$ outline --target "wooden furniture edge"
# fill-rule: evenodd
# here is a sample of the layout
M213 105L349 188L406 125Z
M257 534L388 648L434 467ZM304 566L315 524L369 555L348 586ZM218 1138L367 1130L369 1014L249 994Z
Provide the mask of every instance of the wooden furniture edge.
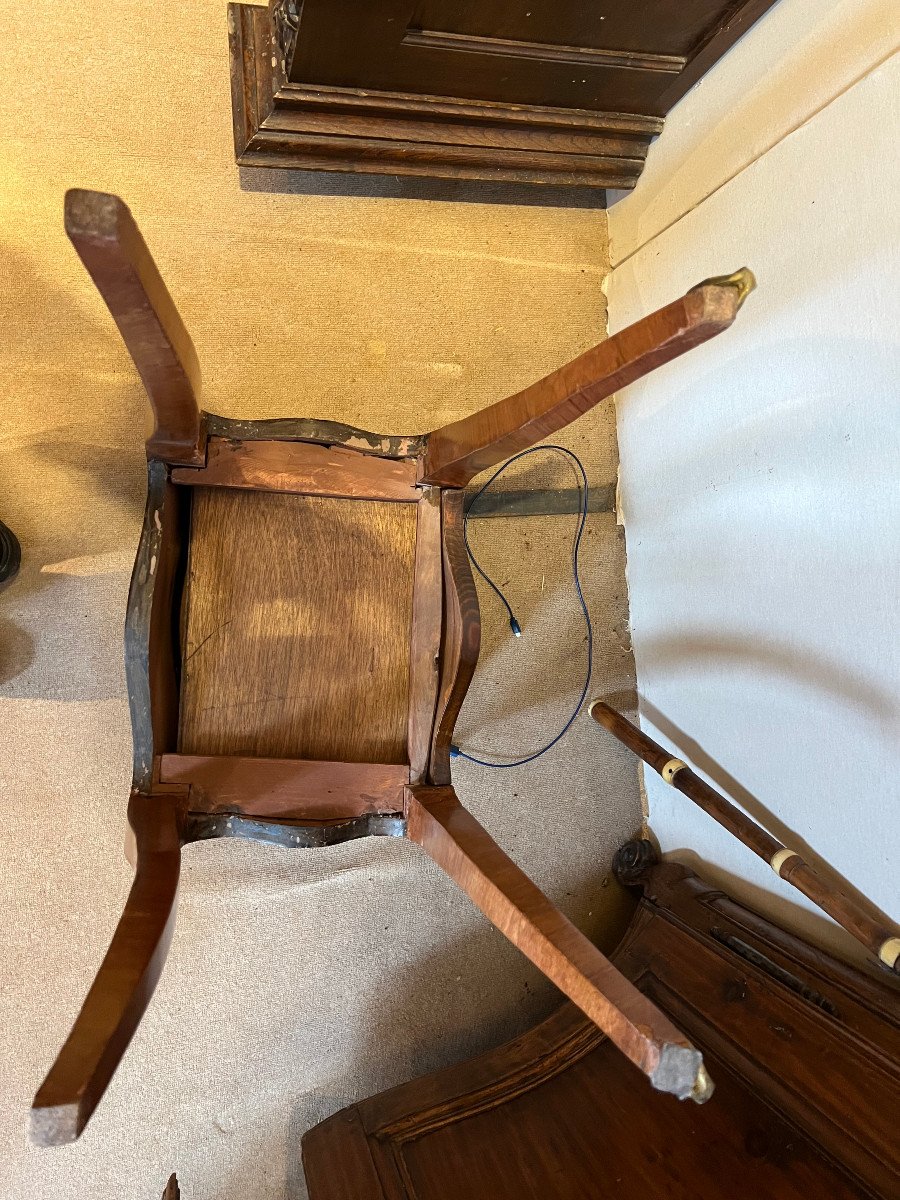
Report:
M561 187L634 188L643 166L650 142L662 129L662 120L652 115L612 113L459 100L455 98L292 84L285 81L269 9L233 2L228 9L234 138L239 165L526 183ZM604 152L589 153L553 150L554 140L571 142L573 133ZM511 146L489 145L501 128Z
M439 683L434 723L431 735L431 748L428 781L434 784L449 785L451 781L450 750L454 726L474 674L479 655L481 630L478 598L464 538L463 510L464 498L461 491L443 490L441 495L443 579L443 615Z
M429 433L426 443L421 482L456 488L464 487L478 473L556 433L607 397L729 328L756 282L750 270L744 268L731 275L703 281L669 304L645 316L524 389L466 417Z
M426 486L420 489L417 517L412 620L410 638L410 660L407 740L409 763L409 783L424 782L428 777L440 679L440 654L442 637L444 580L442 534L442 495L440 490Z
M232 488L361 500L377 500L416 503L419 499L416 484L416 462L412 459L382 458L360 453L354 449L320 442L293 440L244 440L210 436L207 442L205 465L172 469L172 483L183 485Z
M64 229L110 312L142 380L154 413L155 427L146 444L148 458L190 464L202 461L205 435L199 407L201 385L199 364L191 339L128 206L118 195L82 189L69 189L64 196Z
M648 978L648 949L655 930L658 944L665 945L664 928L684 929L733 970L736 988L745 970L771 977L780 995L795 993L798 1002L821 1012L823 998L832 997L843 1006L846 994L879 1021L861 1043L877 1053L878 1037L884 1033L884 1022L897 1024L897 987L892 977L859 971L817 949L735 901L678 862L660 863L649 843L630 842L618 852L615 873L620 880L640 892L640 900L629 928L610 958L619 970L635 981ZM407 1142L496 1107L542 1085L592 1051L603 1039L574 1004L568 1001L522 1035L479 1054L357 1102L352 1108L357 1131L362 1130L370 1146L384 1150L384 1163L391 1163ZM897 1178L886 1169L879 1180L853 1175L853 1170L790 1111L781 1110L789 1125L793 1124L834 1167L837 1175L867 1195L891 1195ZM306 1132L301 1142L304 1167L316 1172L328 1158L324 1146L340 1149L341 1118L351 1110L345 1108ZM785 981L776 963L753 964L737 954L719 933L720 926L740 933L766 951L771 945L789 956L800 978ZM759 1093L764 1102L778 1109L770 1076L746 1076L733 1052L714 1050L722 1068ZM312 1196L342 1196L319 1174L309 1173ZM395 1193L392 1173L389 1179L375 1175L367 1198ZM803 982L809 974L822 980L823 995L808 992ZM776 1044L785 1031L778 1026L770 1034ZM850 1038L861 1036L851 1028Z
M166 754L160 757L158 774L160 785L181 785L190 788L189 812L299 821L333 821L370 814L394 814L402 812L409 771L407 764L324 762L307 760L173 754Z
M459 801L452 787L409 787L406 800L407 837L421 847L471 899L490 921L593 1021L658 1090L703 1103L712 1095L712 1085L703 1066L702 1055L662 1012L637 990L504 852Z
M92 1115L121 1060L151 998L163 966L174 927L176 895L180 871L183 797L156 795L150 797L134 793L129 804L129 822L136 838L137 864L133 883L108 949L70 1033L34 1097L31 1113L31 1138L38 1146L65 1144L76 1140Z

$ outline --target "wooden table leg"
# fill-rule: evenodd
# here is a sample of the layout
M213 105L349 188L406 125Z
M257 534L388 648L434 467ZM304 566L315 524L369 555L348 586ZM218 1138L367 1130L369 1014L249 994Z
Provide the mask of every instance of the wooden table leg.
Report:
M649 1079L656 1089L703 1103L713 1091L700 1054L668 1019L619 972L510 859L459 801L452 787L424 787L407 789L407 836L419 845L467 894L496 927L565 993Z
M132 795L128 818L136 834L137 864L135 878L112 942L69 1036L33 1101L30 1132L34 1142L44 1146L68 1143L78 1138L103 1094L149 1002L164 963L174 923L176 893L180 868L180 812L184 802L180 797Z

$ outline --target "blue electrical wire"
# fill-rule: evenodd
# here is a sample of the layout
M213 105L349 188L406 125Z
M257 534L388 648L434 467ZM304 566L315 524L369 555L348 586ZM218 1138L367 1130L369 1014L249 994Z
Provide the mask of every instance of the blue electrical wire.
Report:
M593 633L589 612L583 595L579 573L579 552L587 517L589 492L586 472L580 459L567 448L553 444L546 444L520 452L498 468L472 499L464 518L464 539L467 552L473 566L498 597L508 613L510 626L516 638L521 636L521 628L504 594L479 564L470 546L468 534L468 520L479 499L501 474L516 461L528 455L545 451L554 451L565 455L575 463L581 475L581 501L580 516L573 544L572 570L575 589L584 618L587 635L586 675L578 702L562 729L543 747L530 755L510 762L493 762L468 754L455 745L451 745L450 758L462 758L479 765L496 768L509 768L528 764L543 755L559 742L568 731L576 719L586 698L591 682L593 647Z

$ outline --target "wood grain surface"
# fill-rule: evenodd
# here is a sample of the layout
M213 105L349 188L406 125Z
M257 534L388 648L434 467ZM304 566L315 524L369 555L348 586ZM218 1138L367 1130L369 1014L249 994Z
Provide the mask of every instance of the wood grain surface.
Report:
M423 848L466 893L496 927L565 993L660 1090L704 1100L708 1097L701 1056L672 1022L606 959L515 864L462 805L451 787L420 787L407 790L407 836Z
M433 784L448 785L451 781L450 758L449 753L456 721L476 668L479 654L481 630L478 597L464 540L463 517L464 495L451 489L442 493L443 597L444 617L440 659L440 680L432 739L429 779Z
M106 955L67 1040L34 1099L31 1117L31 1138L40 1146L73 1142L82 1132L108 1085L149 1002L163 966L174 926L175 902L180 870L180 822L184 798L161 795L151 797L133 794L129 807L129 821L135 835L137 862L134 881Z
M125 621L125 665L133 743L133 789L147 792L151 788L154 757L176 748L178 721L178 663L172 616L180 583L183 543L187 533L187 495L168 481L165 463L149 460L147 502L129 590Z
M553 434L623 387L728 328L735 318L744 296L738 286L710 284L692 289L686 295L614 335L529 387L480 411L431 433L427 441L422 482L462 488L477 474Z
M73 188L65 196L65 230L113 316L147 391L156 420L156 428L147 442L147 457L174 463L202 462L203 431L199 406L200 370L194 347L127 205L118 196Z
M239 3L228 5L234 137L237 160L245 165L425 176L574 187L633 188L641 171L651 139L663 129L662 117L776 0L683 0L680 4L608 6L600 17L590 5L572 2L520 9L503 0L469 5L435 2L414 9L404 0L381 0L336 6L332 0L307 0L300 6L272 2L268 9Z
M206 466L201 468L176 468L171 475L174 483L198 486L211 486L346 498L416 502L420 497L415 487L416 466L414 460L380 458L341 447L298 441L245 441L211 437L208 442Z
M184 754L308 759L346 762L401 763L407 762L407 717L416 509L413 505L218 489L196 488L193 507L182 678L180 752Z
M399 88L374 90L286 82L277 56L273 65L271 13L256 5L233 3L228 5L234 145L238 162L247 165L479 180L512 184L530 183L577 187L634 187L652 139L663 127L659 117L607 111L460 100L457 95L417 95Z
M410 768L409 781L415 783L424 781L428 770L439 681L439 665L443 616L443 584L441 494L439 489L425 488L418 506L413 614L410 642L410 678L408 735Z
M190 785L190 812L233 813L264 818L326 820L357 816L366 813L398 813L402 811L409 771L406 765L310 761L306 760L176 755L162 756L159 769L160 783Z

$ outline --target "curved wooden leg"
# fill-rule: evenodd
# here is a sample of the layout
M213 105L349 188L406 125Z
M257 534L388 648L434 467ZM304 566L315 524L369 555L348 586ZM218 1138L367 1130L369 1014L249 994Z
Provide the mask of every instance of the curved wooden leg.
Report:
M452 787L420 787L407 790L407 836L422 847L465 892L497 928L566 994L650 1080L654 1088L703 1103L713 1092L700 1054L659 1009L616 969L511 860L461 804Z
M147 457L180 464L199 465L205 461L205 434L198 400L200 393L200 372L194 347L127 205L116 195L72 188L65 196L65 229L83 263L110 310L147 391L157 424L147 443Z
M478 412L428 434L421 483L448 487L463 487L478 473L557 432L608 396L728 328L756 281L745 267L733 274L703 281L678 300L622 330L531 386Z
M80 1135L102 1096L148 1004L164 963L174 923L175 903L180 867L180 814L183 801L178 796L146 796L135 793L129 805L129 820L136 837L137 865L134 881L109 949L70 1034L35 1097L31 1115L31 1137L37 1144L45 1146L72 1142Z

